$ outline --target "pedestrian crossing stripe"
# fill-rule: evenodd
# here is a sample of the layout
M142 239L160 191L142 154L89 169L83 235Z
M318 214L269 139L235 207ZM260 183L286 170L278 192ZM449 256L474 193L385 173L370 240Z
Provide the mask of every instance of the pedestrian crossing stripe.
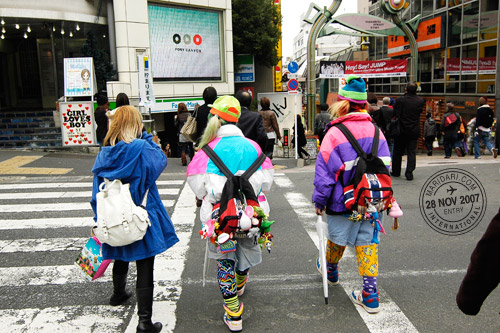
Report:
M34 212L38 214L45 212L59 212L76 211L80 214L85 211L90 212L86 217L71 216L67 217L22 219L17 220L0 218L0 230L17 230L49 228L53 230L64 228L87 227L94 225L93 214L89 203L91 192L80 190L93 187L91 182L81 183L42 183L4 184L0 185L2 203L8 203L11 199L16 200L16 204L0 204L0 213ZM161 318L165 331L173 331L176 322L175 315L176 305L181 293L181 276L184 269L184 262L196 216L196 208L194 194L184 180L156 181L161 196L179 196L174 200L161 200L166 207L173 207L171 219L174 224L179 241L175 246L156 257L154 274L155 288L154 317ZM130 304L124 306L112 307L108 305L47 307L42 309L33 308L7 309L0 310L0 326L3 332L35 331L50 332L114 332L121 331L134 332L137 325L136 305ZM24 287L28 286L41 287L55 285L88 284L88 288L92 288L96 284L109 283L112 279L112 263L103 277L92 282L86 281L72 261L50 266L34 266L0 267L0 285L7 287ZM88 238L84 237L67 238L17 239L0 239L0 255L11 255L53 253L74 252L76 257ZM136 274L135 265L131 264L129 282L134 281ZM53 203L62 198L73 198L79 202L65 203ZM103 295L103 302L107 303L112 287L107 295ZM20 189L33 191L19 194ZM32 203L33 199L38 199L43 203ZM47 189L55 189L55 192L47 192ZM57 231L48 233L57 235ZM36 193L36 189L44 191ZM22 205L23 200L29 202Z

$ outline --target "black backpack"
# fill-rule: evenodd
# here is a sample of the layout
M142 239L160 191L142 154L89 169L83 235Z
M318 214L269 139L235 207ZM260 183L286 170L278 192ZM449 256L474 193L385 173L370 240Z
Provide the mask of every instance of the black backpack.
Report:
M393 194L391 178L388 170L385 164L377 155L379 143L379 128L375 125L375 132L371 152L367 154L346 126L342 122L334 125L343 133L356 152L359 158L354 175L350 183L344 186L344 202L348 210L358 213L364 214L370 206L380 212L388 208L393 198Z
M266 158L265 154L262 152L249 168L241 176L234 176L211 147L205 145L202 149L225 176L227 179L222 191L220 202L214 205L213 218L218 220L218 228L215 230L217 234L222 233L230 234L239 231L239 224L240 218L244 212L246 206L259 206L258 199L254 192L253 188L249 181L250 176L262 165Z

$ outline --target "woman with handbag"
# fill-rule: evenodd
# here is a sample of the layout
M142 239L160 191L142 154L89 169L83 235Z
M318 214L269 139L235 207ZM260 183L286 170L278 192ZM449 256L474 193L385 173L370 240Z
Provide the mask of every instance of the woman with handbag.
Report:
M145 131L142 122L142 117L138 110L132 106L127 105L117 109L114 115L112 123L104 140L104 146L97 156L92 172L94 173L93 190L91 202L92 209L97 213L96 200L96 195L99 191L99 187L105 178L111 180L119 179L125 184L130 184L130 190L133 201L138 206L147 195L145 207L149 216L150 224L143 239L137 241L129 245L113 247L103 243L102 250L103 259L114 259L113 274L113 293L109 304L114 306L124 304L131 295L126 289L126 284L129 262L136 261L137 269L137 277L136 286L139 322L136 332L159 332L162 327L162 323L155 323L151 322L153 299L153 273L155 256L165 251L178 242L173 225L163 205L155 182L167 165L166 156L158 145L152 140L152 136ZM96 215L93 220L98 220Z
M211 106L209 121L199 144L200 149L195 155L187 170L187 181L198 199L203 199L200 211L200 220L205 227L209 225L209 221L218 218L220 211L216 204L220 203L223 189L228 180L203 149L205 145L209 146L222 161L233 175L240 176L256 161L262 152L260 146L255 142L243 136L242 132L236 125L241 113L241 107L237 99L231 96L221 96ZM248 278L249 269L262 261L261 250L254 237L236 238L236 245L229 251L218 250L214 244L208 242L208 257L217 260L217 277L219 287L223 297L224 321L231 331L242 331L242 319L243 305L238 298L243 295ZM269 211L269 205L263 193L270 190L273 181L274 169L270 160L267 156L263 163L248 179L261 207L267 215Z
M181 133L181 131L187 120L190 115L186 105L183 103L179 103L178 108L176 119L175 121L176 123L178 138L178 146L179 152L181 156L181 162L183 166L187 165L186 153L189 157L191 161L194 155L193 143Z

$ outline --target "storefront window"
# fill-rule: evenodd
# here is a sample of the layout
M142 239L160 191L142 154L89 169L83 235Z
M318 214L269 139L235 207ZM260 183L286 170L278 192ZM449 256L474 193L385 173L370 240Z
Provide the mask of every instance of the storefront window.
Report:
M495 67L496 61L497 48L496 41L490 41L492 42L480 43L479 46L479 73L478 80L495 80L496 66Z
M438 9L445 8L446 6L446 0L435 0L435 5L437 10Z
M435 93L444 93L444 85L443 83L439 83L439 84L434 83L432 86L432 92Z
M448 7L451 7L459 5L462 3L462 0L448 0Z
M498 32L497 28L498 24L498 19L499 1L492 1L484 0L481 2L480 19L480 40L486 40L493 39L497 38L497 34Z
M462 46L461 69L461 80L476 80L477 76L478 65L477 58L477 44L472 44L474 45Z
M476 83L474 80L473 82L469 81L464 81L466 82L461 82L461 93L466 94L475 94L476 92Z
M432 52L421 52L423 53L419 53L419 68L420 76L419 81L422 82L431 82L432 76Z
M483 82L479 81L477 90L478 89L477 93L480 94L490 94L495 93L495 81L485 81Z
M423 93L431 93L431 83L423 83L419 86L421 87L421 93L420 91L421 95Z
M450 46L455 46L460 45L461 41L462 25L461 27L462 19L462 7L458 7L453 9L449 10L448 20L447 24L448 28L448 38L447 44L450 48Z
M464 6L463 20L462 25L462 43L464 44L468 43L477 42L479 21L479 2L475 2L468 5Z
M433 66L434 64L433 73L433 80L443 80L444 78L444 51L436 51L438 52L434 52L434 59Z
M451 81L460 79L459 78L460 72L460 49L461 48L458 47L454 48L449 48L448 51L448 56L446 62L446 75L448 76L448 80L452 80Z
M422 3L422 14L424 17L433 13L433 4L434 0L423 0Z
M459 89L459 82L450 82L446 84L446 93L458 93Z
M384 54L384 38L385 40L388 38L384 37L377 37L376 40L376 59L382 59Z

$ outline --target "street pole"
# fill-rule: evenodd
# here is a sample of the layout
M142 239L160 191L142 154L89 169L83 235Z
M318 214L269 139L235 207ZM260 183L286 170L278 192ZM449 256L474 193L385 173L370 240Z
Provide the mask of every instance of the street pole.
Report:
M306 96L307 100L307 125L308 129L312 130L312 125L315 119L315 110L316 88L316 81L315 52L316 40L320 32L339 8L343 0L334 0L328 9L325 7L323 11L316 17L311 29L308 40L307 51L307 92Z
M497 44L496 65L496 69L495 92L495 117L497 120L496 126L495 141L496 142L495 146L498 150L499 136L498 138L499 132L499 121L498 119L499 113L498 109L500 108L500 43L498 43L500 40L500 8L497 15Z

